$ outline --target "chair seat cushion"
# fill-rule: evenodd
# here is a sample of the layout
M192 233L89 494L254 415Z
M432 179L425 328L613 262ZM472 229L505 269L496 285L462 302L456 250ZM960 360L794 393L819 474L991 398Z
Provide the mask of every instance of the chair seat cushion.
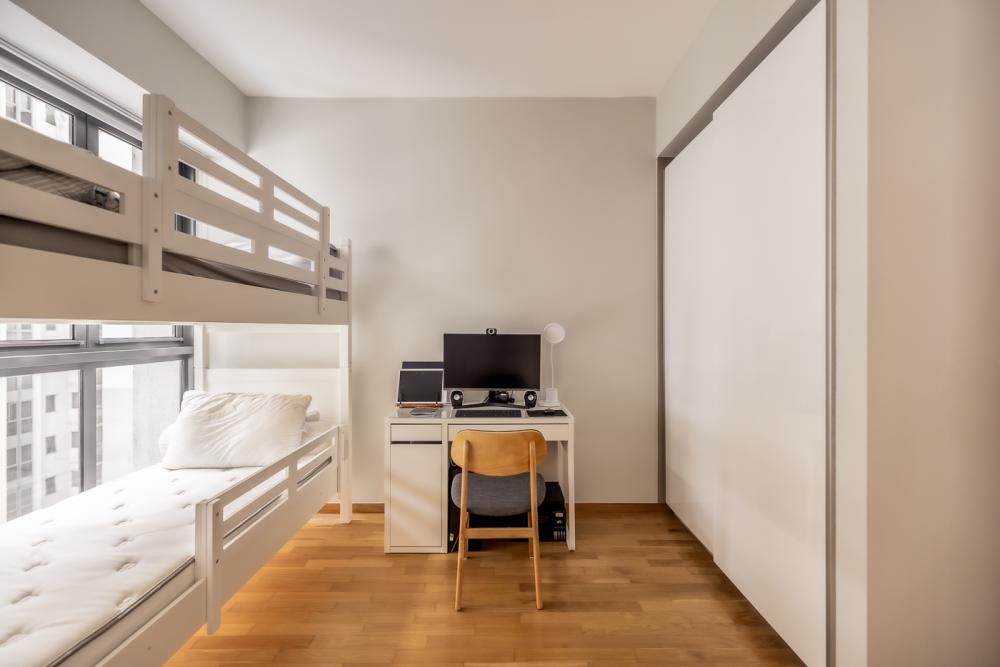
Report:
M513 516L530 512L531 503L528 482L529 472L511 476L492 476L469 473L468 478L469 485L468 508L471 513L486 516ZM460 507L461 495L461 475L456 475L451 486L451 497L455 505ZM544 501L546 489L545 481L541 474L536 474L537 501L539 505Z

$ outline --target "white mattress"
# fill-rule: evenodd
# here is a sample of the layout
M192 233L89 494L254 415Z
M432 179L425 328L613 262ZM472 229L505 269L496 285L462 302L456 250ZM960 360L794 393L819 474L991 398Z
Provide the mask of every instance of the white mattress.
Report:
M35 666L58 662L96 633L128 613L161 584L190 570L194 552L195 503L231 486L257 468L169 470L154 465L0 526L0 665Z

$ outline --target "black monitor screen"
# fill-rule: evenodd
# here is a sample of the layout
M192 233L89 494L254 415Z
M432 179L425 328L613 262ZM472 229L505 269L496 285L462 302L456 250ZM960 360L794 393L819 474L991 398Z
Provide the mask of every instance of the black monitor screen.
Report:
M444 334L444 361L445 371L444 382L446 387L460 389L499 389L503 390L526 389L540 389L540 359L541 339L538 334Z

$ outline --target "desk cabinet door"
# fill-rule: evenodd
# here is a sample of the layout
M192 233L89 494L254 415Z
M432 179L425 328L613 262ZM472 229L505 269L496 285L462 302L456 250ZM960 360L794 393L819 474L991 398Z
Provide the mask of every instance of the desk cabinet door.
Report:
M398 444L390 444L390 486L389 511L390 529L389 538L391 547L441 547L443 536L443 519L442 512L444 488L441 443L425 444Z

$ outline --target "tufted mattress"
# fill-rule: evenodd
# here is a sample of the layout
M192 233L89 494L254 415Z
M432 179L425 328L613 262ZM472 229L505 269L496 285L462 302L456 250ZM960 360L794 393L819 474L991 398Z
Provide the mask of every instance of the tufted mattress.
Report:
M162 608L151 599L160 593L166 604L194 582L195 503L220 492L258 469L254 468L173 470L151 466L0 526L0 665L35 666L66 662L92 664Z

